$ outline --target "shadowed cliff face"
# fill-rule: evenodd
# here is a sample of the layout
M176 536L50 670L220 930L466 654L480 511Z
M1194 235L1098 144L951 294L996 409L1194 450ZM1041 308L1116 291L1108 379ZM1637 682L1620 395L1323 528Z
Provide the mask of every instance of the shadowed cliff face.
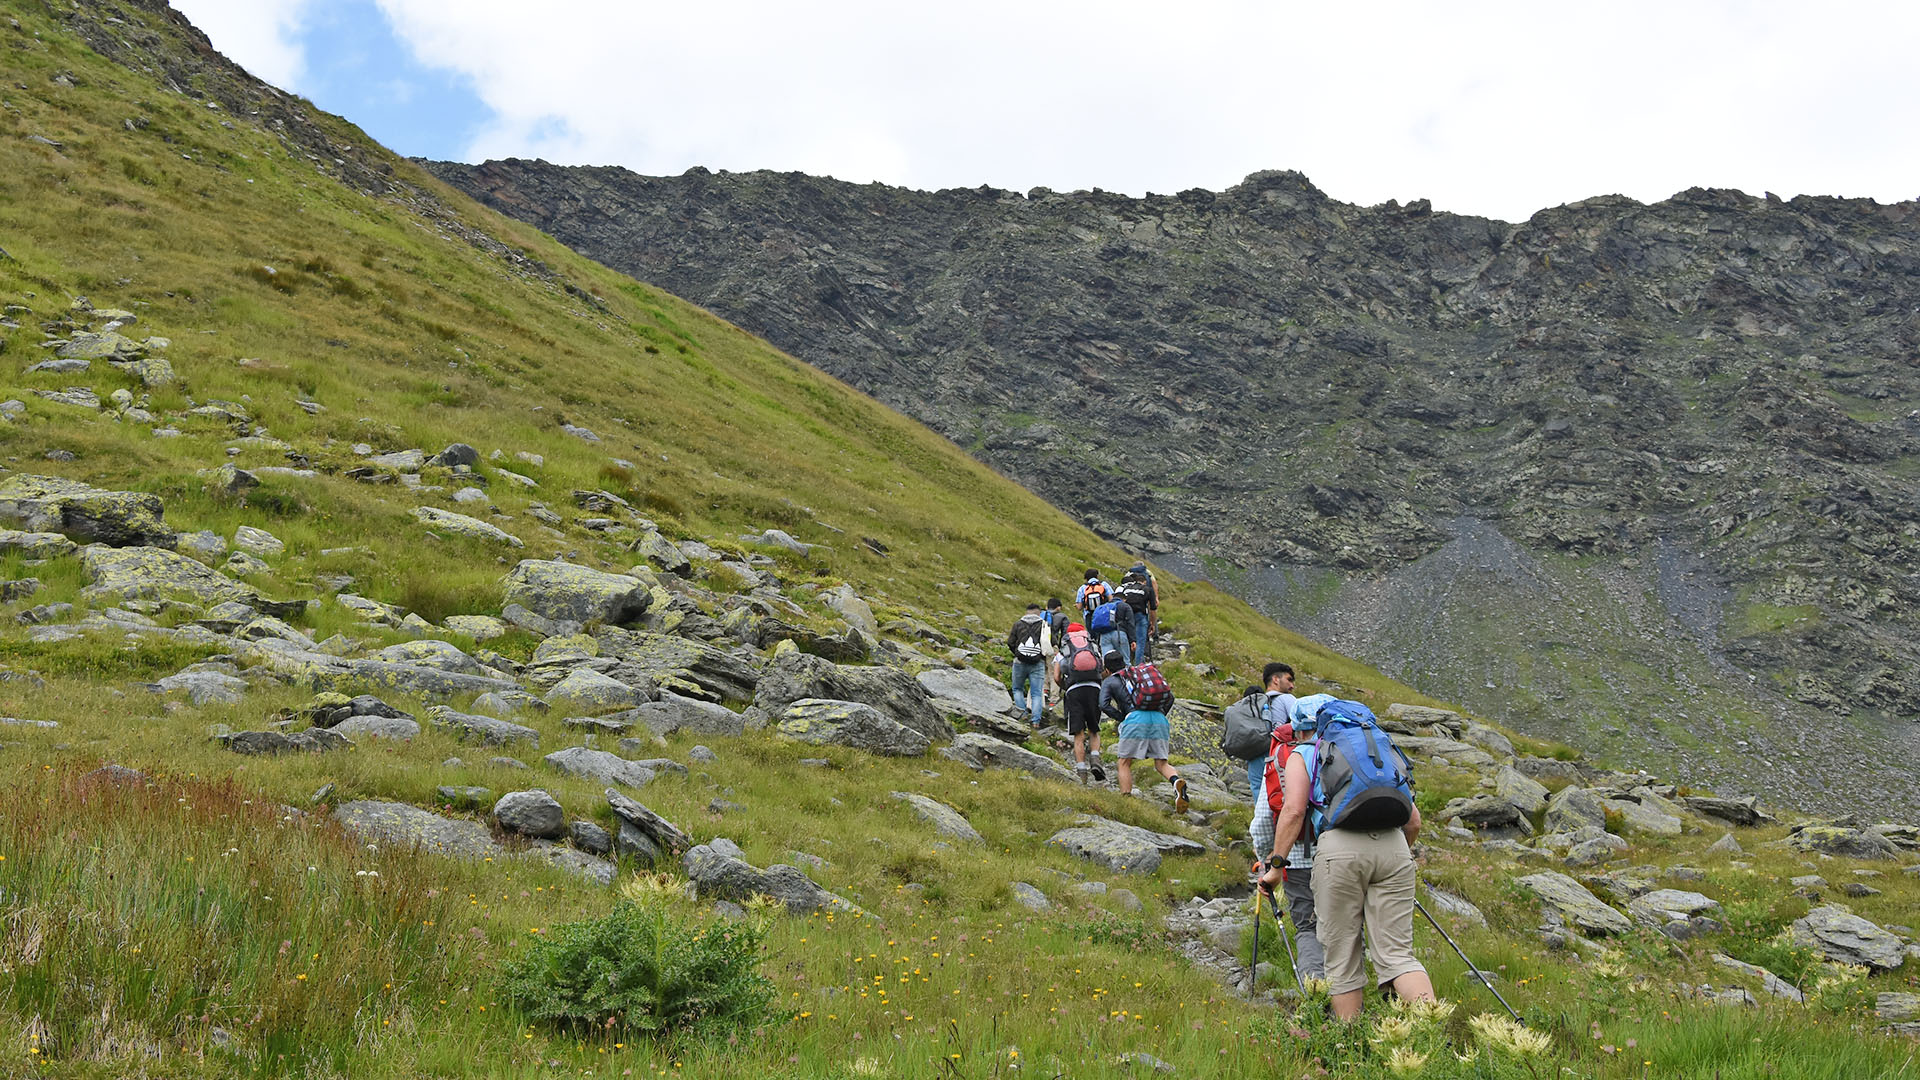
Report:
M1920 621L1920 487L1920 205L1803 197L1790 202L1698 188L1651 206L1612 196L1544 211L1522 225L1432 212L1424 203L1359 208L1330 200L1297 173L1258 173L1231 190L1137 199L1101 193L920 192L771 172L646 178L622 170L508 161L430 166L444 180L614 266L695 300L938 429L1039 493L1142 551L1222 559L1241 568L1316 567L1356 583L1435 552L1465 513L1526 551L1597 569L1684 557L1707 591L1672 614L1707 635L1727 677L1831 714L1920 715ZM1276 615L1301 623L1297 601L1269 598ZM1461 637L1459 660L1487 647Z

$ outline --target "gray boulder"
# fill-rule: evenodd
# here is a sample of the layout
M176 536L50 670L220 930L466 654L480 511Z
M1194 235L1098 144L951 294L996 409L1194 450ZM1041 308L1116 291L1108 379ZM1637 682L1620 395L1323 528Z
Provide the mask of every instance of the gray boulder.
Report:
M854 590L851 585L843 584L819 593L823 602L869 639L879 637L879 626L870 606Z
M677 546L656 531L649 530L631 545L629 549L663 571L681 577L691 576L692 571L691 560Z
M1621 814L1629 830L1651 835L1678 836L1683 832L1682 820L1677 816L1665 811L1659 803L1648 799L1605 799L1601 801L1604 810L1611 810Z
M1518 879L1518 884L1538 898L1542 906L1582 933L1598 935L1627 933L1632 925L1626 917L1601 901L1576 880L1557 871L1545 871Z
M350 738L363 737L410 740L418 736L421 729L417 721L405 716L355 715L338 722L330 729Z
M1160 833L1093 815L1078 815L1075 825L1055 833L1046 842L1114 871L1132 873L1152 873L1159 868L1164 855L1198 855L1208 850L1203 844L1177 835Z
M1764 990L1772 995L1796 1002L1803 1002L1805 997L1799 989L1786 982L1767 969L1753 965L1723 954L1716 953L1711 958L1716 964L1760 981Z
M443 671L480 676L488 670L475 659L449 642L431 639L422 639L388 646L374 654L376 659L387 662L411 664Z
M683 869L701 897L742 902L756 896L766 896L782 903L790 914L801 915L821 910L843 915L865 916L865 912L854 904L822 888L799 869L785 864L777 864L762 870L733 855L723 853L708 845L697 845L682 857Z
M521 856L526 861L542 862L554 867L572 872L592 884L610 887L616 879L617 871L613 863L594 856L584 851L558 844L546 839L533 839Z
M1884 971L1900 968L1906 961L1905 943L1889 931L1836 905L1828 905L1814 909L1790 926L1790 939L1796 945L1814 950L1827 960Z
M621 824L621 836L624 841L630 829L636 838L644 839L647 845L655 851L669 854L689 851L693 846L691 838L676 826L652 810L612 788L607 788L603 794Z
M609 676L581 666L572 670L546 693L545 700L550 707L581 714L597 714L629 709L650 700L651 691L629 685Z
M1531 821L1513 803L1498 795L1480 795L1452 800L1438 813L1441 820L1450 821L1457 817L1469 826L1512 838L1518 836L1531 836L1534 831Z
M524 559L507 575L505 603L520 605L546 619L581 624L592 622L616 625L632 622L644 616L652 602L651 583L629 575L611 574L563 562Z
M78 550L78 545L66 536L56 532L26 532L10 529L0 529L0 552L17 554L26 559L49 559L71 554Z
M1045 894L1031 884L1023 881L1013 883L1011 889L1014 901L1030 911L1039 912L1047 910L1052 906Z
M684 696L663 690L658 699L619 714L617 718L645 724L654 734L664 736L680 730L702 735L739 736L747 729L747 718L721 705Z
M57 532L84 543L100 543L114 548L152 545L164 548L173 547L175 532L162 521L163 506L159 497L143 492L109 491L64 478L15 473L0 480L0 521L31 532Z
M779 734L802 742L819 745L841 745L884 756L918 756L928 753L930 744L926 736L894 721L870 706L861 703L808 698L793 702L778 715L776 724Z
M456 442L449 445L424 463L450 469L460 466L472 467L478 464L480 456L476 448L470 445Z
M443 671L417 664L372 660L352 660L301 647L291 642L271 640L238 643L233 651L253 664L258 664L289 681L313 686L317 689L360 690L379 692L395 691L442 699L471 694L517 690L517 685L507 679Z
M1499 758L1508 759L1515 757L1515 749L1508 737L1496 729L1476 723L1468 722L1464 734L1464 740Z
M1788 839L1789 846L1795 850L1805 851L1866 860L1891 860L1897 858L1897 849L1893 843L1880 834L1855 828L1834 826L1809 826L1793 833Z
M1510 766L1503 766L1495 775L1495 793L1517 807L1523 814L1530 815L1537 814L1546 808L1551 794L1544 786Z
M977 770L989 767L1016 769L1042 779L1048 779L1070 784L1077 783L1074 773L1055 759L1030 751L989 735L967 731L955 736L951 745L942 749L940 754Z
M1544 822L1548 832L1571 832L1587 826L1605 828L1605 808L1597 796L1579 786L1569 786L1551 795L1547 804Z
M431 506L415 507L412 513L423 525L441 532L468 538L500 543L517 548L524 546L524 542L519 538L491 524L469 516Z
M535 747L539 744L539 733L531 728L490 717L461 713L444 706L432 706L427 711L428 720L435 727L453 731L461 742L485 745L503 745L514 742L525 742Z
M563 808L550 794L542 790L508 792L498 800L493 809L493 815L504 830L526 836L547 839L558 839L566 835L566 820Z
M1756 826L1772 819L1760 809L1756 797L1725 798L1710 796L1690 796L1683 798L1684 805L1692 812L1737 826L1749 827Z
M920 682L904 671L882 667L837 665L821 657L795 652L778 656L758 680L754 692L754 704L775 716L795 701L810 698L858 702L869 705L897 723L921 734L932 743L953 738L953 729Z
M972 843L984 843L983 839L958 810L924 795L895 791L890 794L893 799L907 803L917 817L929 824L941 835L956 840Z
M574 846L593 855L606 856L613 854L613 837L606 829L590 821L576 820L569 824L570 839Z
M976 725L1003 720L1010 701L1008 687L997 679L970 667L939 667L920 672L915 679L931 698L934 707L949 715L957 715Z
M195 705L216 704L237 704L250 686L245 680L216 671L200 670L182 672L161 679L155 684L163 693L184 691Z
M333 816L346 829L364 838L375 840L403 850L414 850L455 857L475 859L504 857L508 852L492 838L490 831L478 822L446 818L407 804L364 800L345 803L334 809Z
M1658 889L1631 900L1628 905L1628 913L1637 924L1666 933L1670 937L1682 939L1705 933L1717 932L1725 928L1714 918L1722 912L1718 902L1697 892L1670 889Z
M638 632L603 625L594 632L604 655L617 658L628 671L645 678L661 690L709 701L745 700L752 697L760 677L756 661L747 660L705 642L673 635Z
M91 582L81 594L93 602L184 597L207 607L233 600L250 602L258 598L255 590L196 561L158 547L142 546L116 548L93 544L81 550L82 565Z
M568 775L636 788L641 788L652 782L656 775L654 769L607 752L580 747L571 747L546 755L545 760L548 765Z

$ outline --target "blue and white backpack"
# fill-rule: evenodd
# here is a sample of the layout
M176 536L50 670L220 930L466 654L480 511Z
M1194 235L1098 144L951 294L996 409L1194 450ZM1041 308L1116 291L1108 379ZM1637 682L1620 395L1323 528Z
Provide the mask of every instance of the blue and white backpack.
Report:
M1330 828L1357 831L1368 831L1405 826L1412 818L1411 765L1367 707L1357 702L1333 699L1319 706L1317 713L1317 735L1310 761L1310 798L1316 835Z

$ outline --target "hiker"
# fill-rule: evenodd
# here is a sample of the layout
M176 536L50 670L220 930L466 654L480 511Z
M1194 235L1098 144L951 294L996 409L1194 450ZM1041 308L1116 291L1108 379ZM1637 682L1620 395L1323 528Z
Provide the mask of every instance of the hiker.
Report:
M1188 807L1187 784L1167 762L1170 751L1170 729L1165 709L1171 707L1171 697L1157 671L1149 665L1139 671L1152 673L1152 678L1158 681L1157 701L1148 701L1146 693L1122 674L1126 667L1123 655L1118 650L1105 653L1104 663L1109 674L1102 684L1099 709L1119 722L1118 738L1113 749L1117 761L1119 791L1123 796L1132 792L1132 761L1153 760L1155 771L1175 785L1175 813L1184 813ZM1141 708L1140 704L1158 705L1159 709Z
M1010 629L1006 642L1013 659L1009 690L1017 710L1029 713L1032 725L1037 728L1041 725L1045 704L1045 681L1048 659L1053 651L1049 623L1042 613L1039 603L1028 603L1026 612Z
M1133 623L1133 611L1125 601L1114 599L1097 606L1089 616L1086 624L1091 632L1095 634L1102 653L1118 652L1124 660L1130 657L1131 651L1128 635Z
M1113 598L1113 587L1100 577L1098 570L1090 568L1085 571L1083 583L1076 592L1076 602L1082 613L1083 621L1090 618L1093 610Z
M1126 602L1132 610L1133 618L1128 627L1132 643L1132 662L1137 665L1145 662L1150 638L1157 633L1157 587L1144 562L1136 562L1128 571L1115 591L1115 598Z
M1270 731L1284 724L1290 726L1293 709L1296 699L1292 692L1295 686L1295 674L1290 665L1274 660L1263 667L1263 709ZM1262 788L1267 770L1268 757L1264 754L1259 760L1248 762L1249 784L1257 798Z
M1045 614L1052 641L1057 648L1063 643L1071 621L1064 609L1061 599L1057 596L1048 598ZM1048 653L1047 692L1049 698L1048 707L1060 698L1058 692L1060 686L1058 682L1057 653Z
M1295 701L1291 692L1293 674L1289 666L1276 662L1267 666L1266 706L1272 725L1269 753L1265 759L1260 785L1255 788L1254 819L1249 833L1254 851L1264 853L1274 852L1275 808L1285 806L1281 772L1297 741L1312 742L1314 718L1312 712L1296 726L1292 719ZM1304 836L1289 848L1283 864L1282 895L1288 917L1293 921L1297 939L1296 974L1299 979L1326 978L1324 953L1319 939L1312 884L1312 852ZM1256 866L1256 875L1264 875L1275 863L1264 854ZM1261 879L1258 885L1271 896L1272 888ZM1331 700L1330 695L1320 695L1320 699ZM1275 689L1283 682L1286 690Z
M1394 797L1404 804L1404 824L1354 827L1343 823L1340 815L1350 807L1340 797L1361 783L1359 777L1332 794L1316 789L1320 753L1333 753L1335 731L1343 727L1375 745L1386 741L1391 752L1381 756L1383 760L1399 756L1376 726L1365 732L1342 721L1354 713L1335 710L1346 705L1372 719L1365 707L1315 694L1296 703L1292 719L1296 732L1313 729L1318 736L1312 744L1301 740L1287 756L1281 781L1283 802L1260 887L1270 894L1291 877L1290 855L1304 835L1312 846L1311 889L1316 917L1315 938L1322 949L1334 1016L1348 1021L1361 1013L1367 983L1360 939L1363 921L1377 984L1409 1000L1434 1000L1431 979L1413 952L1412 925L1416 869L1410 848L1420 829L1422 820L1403 779ZM1341 753L1355 770L1363 769L1364 748L1353 754ZM1381 790L1371 782L1362 791L1369 793Z
M1090 780L1104 784L1106 774L1100 758L1100 726L1104 662L1090 634L1081 623L1069 623L1060 640L1060 649L1055 662L1057 683L1060 687L1068 731L1073 740L1076 779L1085 784Z

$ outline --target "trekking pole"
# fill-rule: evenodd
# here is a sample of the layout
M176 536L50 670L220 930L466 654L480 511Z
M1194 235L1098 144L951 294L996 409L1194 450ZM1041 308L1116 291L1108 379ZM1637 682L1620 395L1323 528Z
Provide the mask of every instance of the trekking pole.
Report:
M1524 1027L1526 1023L1493 985L1488 976L1474 965L1461 948L1415 896L1414 900L1415 906L1434 928L1462 959L1478 982L1489 990L1514 1019Z
M1261 919L1260 906L1260 890L1256 884L1254 892L1254 903L1255 907L1253 920L1252 951L1249 968L1248 994L1251 996L1256 988L1258 963Z
M1273 902L1274 916L1283 941L1283 946L1289 958L1289 965L1296 982L1296 986L1304 990L1299 971L1297 958L1285 925L1278 899L1256 885L1255 927L1257 936L1260 911L1260 896L1264 895Z

